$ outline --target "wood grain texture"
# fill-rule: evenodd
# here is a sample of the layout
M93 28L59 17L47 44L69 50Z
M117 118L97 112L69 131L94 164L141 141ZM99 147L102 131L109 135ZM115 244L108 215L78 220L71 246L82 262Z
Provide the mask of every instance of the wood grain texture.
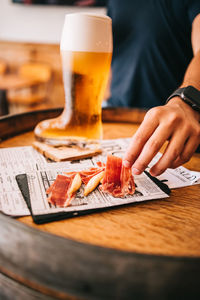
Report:
M106 212L98 213L92 215L75 218L43 225L35 225L30 217L19 218L19 220L24 223L39 229L53 233L64 237L93 244L114 248L143 253L184 256L200 256L200 233L198 229L200 226L200 204L199 200L200 192L200 185L190 187L174 190L169 199L150 201L110 210ZM130 137L136 130L139 125L133 124L115 123L104 123L104 138L109 138ZM30 145L34 139L32 131L9 139L1 143L0 147L6 147L26 145ZM200 171L200 156L196 153L187 165L185 166L194 170Z
M28 131L33 130L36 125L39 122L46 119L57 117L62 112L63 108L54 108L52 109L38 110L34 111L26 112L18 114L13 114L5 116L0 118L0 140L4 140L21 133ZM122 122L125 123L132 123L137 124L139 119L141 120L144 116L145 112L142 112L140 117L137 109L121 109L121 116L117 117L119 113L119 108L103 108L102 113L102 120L105 122L111 122L111 121L115 115L115 123L118 119L118 123ZM123 136L123 127L122 129L119 123L120 130ZM117 127L116 128L116 124L112 131L115 131ZM124 132L126 137L127 132ZM110 134L111 134L111 129L109 130Z
M199 231L200 223L199 186L193 186L173 191L171 197L166 200L159 200L127 206L105 212L48 224L37 226L32 222L31 217L20 218L16 220L0 214L0 224L1 228L0 241L0 295L6 299L32 299L37 294L39 299L121 299L146 299L150 300L161 299L200 299L200 280L199 276L200 262L200 236ZM26 131L34 127L39 119L46 117L53 112L46 111L20 116L21 123L17 121L18 117L0 119L0 133L4 141L0 142L0 147L8 147L30 145L34 141L33 131L20 134L22 120L27 122L25 127ZM104 138L130 137L136 130L139 125L126 123L104 123ZM200 172L200 155L196 155L185 165ZM15 131L18 135L8 139L9 134L13 136ZM54 110L53 115L59 112Z
M19 300L55 300L56 298L42 294L23 285L2 274L0 274L0 299L5 300L12 300L10 299Z
M61 299L101 299L124 299L146 299L150 300L161 299L199 299L200 295L199 280L199 275L200 258L192 258L157 256L139 254L114 250L81 243L73 240L61 238L30 227L0 214L1 233L0 238L0 272L15 280L18 283L35 290L45 295ZM12 296L9 300L16 298ZM23 300L30 298L20 298Z
M102 151L99 144L93 145L93 149L85 149L78 147L74 147L76 146L70 147L64 146L56 147L42 143L43 142L34 141L32 145L39 152L44 156L49 159L56 162L65 161L79 160L80 159L88 158L92 157L101 153Z
M3 140L13 136L15 136L20 133L28 131L33 129L37 123L45 119L45 117L48 118L53 118L57 116L61 113L62 109L56 109L51 109L47 111L46 112L44 116L44 110L33 112L29 112L18 114L9 115L4 117L0 117L0 140Z

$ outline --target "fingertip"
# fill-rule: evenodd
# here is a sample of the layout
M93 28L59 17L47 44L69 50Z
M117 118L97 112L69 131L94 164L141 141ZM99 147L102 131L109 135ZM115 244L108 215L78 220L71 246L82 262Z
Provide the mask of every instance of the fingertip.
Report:
M150 170L149 172L151 176L156 177L157 175L157 173L153 171Z
M149 171L150 175L154 177L159 176L158 171L155 170L155 166L153 166Z
M165 169L160 170L162 169L157 170L159 169L156 170L152 169L151 168L149 172L151 176L156 177L161 175L166 171L166 167Z
M140 175L142 172L139 170L135 168L132 168L132 174L135 175Z

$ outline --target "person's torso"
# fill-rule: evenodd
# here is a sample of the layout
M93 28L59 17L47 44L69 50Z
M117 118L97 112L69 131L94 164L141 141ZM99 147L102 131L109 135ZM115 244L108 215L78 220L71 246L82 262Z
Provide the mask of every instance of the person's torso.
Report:
M109 105L119 106L140 107L145 107L147 108L163 104L172 91L176 89L183 79L184 73L192 57L191 36L191 27L184 1L185 0L108 0L108 13L111 17L113 22L113 36L114 44L112 68L112 82L111 89L112 97L108 100Z

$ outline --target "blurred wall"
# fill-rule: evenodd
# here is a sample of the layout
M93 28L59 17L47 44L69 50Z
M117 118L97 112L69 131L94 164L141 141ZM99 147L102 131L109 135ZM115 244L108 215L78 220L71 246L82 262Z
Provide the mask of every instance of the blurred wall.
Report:
M105 8L92 8L88 7L84 8L64 6L56 6L34 5L26 6L28 5L13 4L11 0L0 0L0 40L9 41L26 42L47 43L51 43L55 44L60 42L61 32L64 20L65 14L75 12L82 11L86 11L105 14L106 11Z

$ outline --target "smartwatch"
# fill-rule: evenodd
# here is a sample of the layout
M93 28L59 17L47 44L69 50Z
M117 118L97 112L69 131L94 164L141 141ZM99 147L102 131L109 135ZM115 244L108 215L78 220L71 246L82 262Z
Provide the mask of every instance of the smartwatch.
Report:
M172 98L176 96L179 96L181 99L195 110L199 112L200 112L200 91L195 88L192 86L186 86L188 87L180 88L178 89L173 92L168 98L166 102L167 103Z

